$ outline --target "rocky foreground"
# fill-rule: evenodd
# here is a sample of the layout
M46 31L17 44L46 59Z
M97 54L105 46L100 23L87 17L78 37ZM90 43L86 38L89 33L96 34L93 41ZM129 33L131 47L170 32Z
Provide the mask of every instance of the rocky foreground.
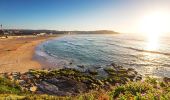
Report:
M0 81L0 100L170 100L170 78L165 77L162 81L149 77L142 79L142 76L135 71L134 69L130 68L126 69L120 66L113 64L109 66L104 68L103 71L96 69L89 68L91 69L82 70L82 68L85 69L84 66L77 66L81 69L76 69L68 68L52 70L31 70L27 72L22 74L17 72L13 73L5 73L1 74Z
M77 70L75 69L69 68L54 70L31 70L25 73L14 72L12 73L6 73L2 74L2 76L13 81L20 86L20 87L22 91L34 93L39 94L47 94L61 96L70 96L77 95L81 93L86 93L92 90L102 90L100 89L108 90L113 86L118 85L125 84L130 81L137 81L142 79L142 76L135 71L134 69L130 68L126 69L120 66L113 64L112 64L108 67L103 69L107 74L108 75L104 76L99 75L98 71L89 69L84 71Z

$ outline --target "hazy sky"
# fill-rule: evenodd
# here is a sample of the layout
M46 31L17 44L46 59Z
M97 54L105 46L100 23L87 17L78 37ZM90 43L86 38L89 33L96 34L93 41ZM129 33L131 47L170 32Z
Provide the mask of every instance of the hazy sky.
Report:
M0 0L0 24L3 24L4 28L10 28L33 29L44 29L67 30L102 30L100 29L113 30L123 32L127 32L131 33L138 32L137 28L139 23L143 16L144 16L151 12L159 10L166 11L164 12L170 13L170 0Z

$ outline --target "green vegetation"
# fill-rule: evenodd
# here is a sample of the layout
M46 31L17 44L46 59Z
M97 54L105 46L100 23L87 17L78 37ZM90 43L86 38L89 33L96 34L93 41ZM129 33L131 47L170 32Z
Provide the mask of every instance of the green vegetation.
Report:
M19 85L14 81L9 81L11 80L1 77L0 78L0 91L1 95L3 93L12 93L10 94L14 93L12 94L17 94L21 93L21 89Z
M44 94L37 94L34 92L27 91L23 90L21 85L14 79L9 79L4 77L0 77L0 100L52 100L102 100L169 100L170 98L170 84L169 82L159 81L153 78L148 77L144 80L134 81L129 80L125 81L122 82L122 76L125 77L125 73L127 73L127 71L123 69L118 73L115 70L111 69L106 69L109 75L107 78L99 79L95 77L99 74L95 74L91 75L84 72L81 72L77 70L73 69L61 69L59 70L50 70L52 71L44 70L30 70L30 71L26 73L33 76L30 77L33 77L38 82L43 79L45 80L53 78L57 76L58 77L66 77L79 83L82 83L86 85L88 89L88 92L82 93L76 94L78 95L63 96L59 96ZM121 74L120 76L119 73Z
M128 82L127 84L115 87L110 93L110 98L114 99L127 100L169 100L170 98L170 91L169 86L170 88L170 83L159 82L158 83L156 79L152 78L148 78L144 81L132 82Z

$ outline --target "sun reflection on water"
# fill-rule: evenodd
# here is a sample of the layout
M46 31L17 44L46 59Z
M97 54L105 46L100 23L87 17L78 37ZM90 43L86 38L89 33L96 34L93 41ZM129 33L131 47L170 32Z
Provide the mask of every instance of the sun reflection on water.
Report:
M160 38L159 34L153 34L155 35L151 34L153 35L148 35L147 37L147 41L146 45L145 50L151 51L155 51L159 49L159 36Z
M150 66L145 67L145 73L147 73L149 75L154 75L156 70L158 69L158 66L155 66L155 63L158 64L157 62L160 60L160 55L155 53L155 52L157 52L159 50L160 46L159 41L160 43L160 37L161 37L160 33L154 33L156 34L149 33L151 34L147 34L146 40L146 44L144 48L144 50L146 50L149 52L145 52L143 53L144 59L146 62L146 63L150 63ZM153 51L154 53L152 53Z

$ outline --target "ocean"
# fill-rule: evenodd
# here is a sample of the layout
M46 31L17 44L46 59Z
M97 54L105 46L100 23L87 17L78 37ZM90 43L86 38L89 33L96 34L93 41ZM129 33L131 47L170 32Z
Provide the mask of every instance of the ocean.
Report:
M45 66L51 67L51 68L74 67L78 65L83 65L86 67L96 67L102 68L112 63L114 63L122 66L126 68L132 68L136 69L139 73L145 76L164 77L170 77L170 37L164 36L157 38L157 40L153 38L149 39L145 36L140 35L142 36L131 34L78 34L80 35L77 34L73 35L67 35L54 39L45 42L39 45L36 49L36 55L43 64Z

